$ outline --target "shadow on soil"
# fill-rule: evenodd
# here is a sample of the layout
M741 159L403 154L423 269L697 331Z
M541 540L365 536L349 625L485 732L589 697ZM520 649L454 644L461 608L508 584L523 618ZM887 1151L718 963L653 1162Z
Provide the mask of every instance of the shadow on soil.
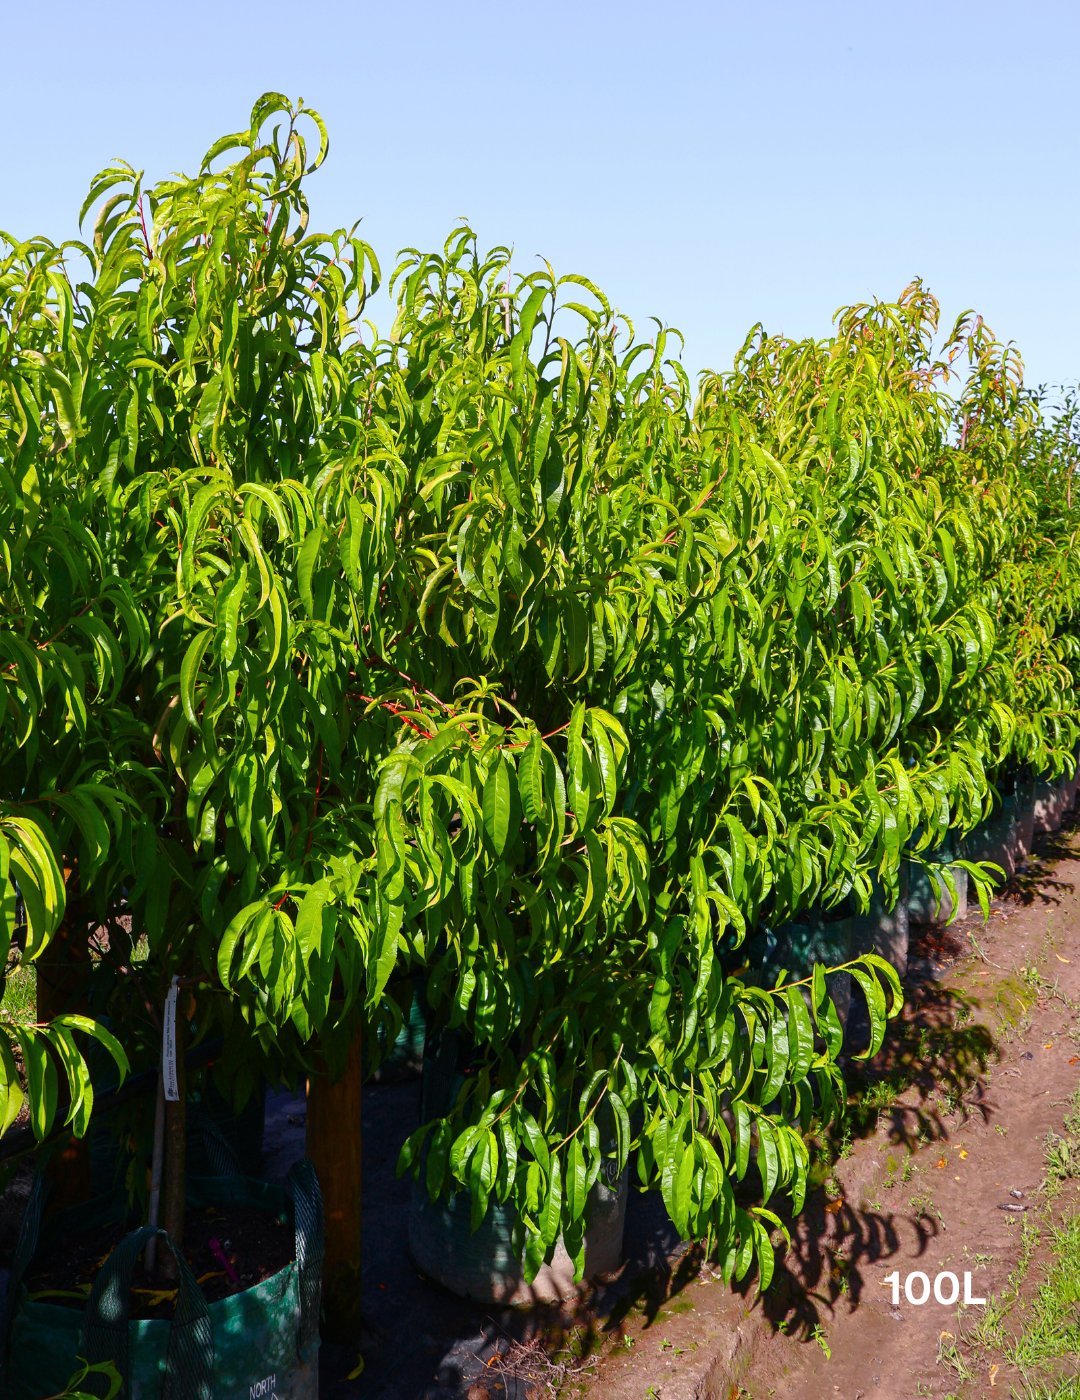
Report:
M793 1246L777 1265L774 1283L765 1298L753 1300L775 1329L809 1342L842 1298L851 1311L860 1305L866 1284L865 1269L888 1260L900 1247L899 1227L917 1239L919 1254L942 1227L929 1197L912 1196L910 1215L887 1214L840 1199L831 1175L832 1164L849 1153L852 1142L872 1136L886 1121L894 1152L885 1159L893 1180L907 1181L905 1166L909 1154L926 1144L947 1142L976 1117L986 1123L991 1113L980 1077L1001 1058L1000 1046L1022 1022L1033 994L1011 970L1017 959L1008 942L1007 921L1011 913L1034 907L1055 908L1076 884L1057 875L1056 863L1075 857L1074 840L1080 817L1071 813L1058 833L1038 839L1032 857L1001 891L986 925L977 905L967 920L912 929L904 1012L890 1026L881 1050L869 1063L852 1059L871 1042L869 1018L861 992L854 988L845 1052L849 1102L846 1123L812 1143L813 1172L800 1221L786 1218ZM985 988L943 987L940 981L958 959L987 948L993 949L993 975ZM737 1287L750 1304L757 1284L752 1276ZM996 1028L973 1022L975 1011L990 1012Z
M1051 908L1060 902L1061 895L1075 891L1075 883L1060 879L1055 870L1055 863L1075 856L1073 845L1075 834L1080 825L1080 812L1074 810L1066 815L1058 832L1037 838L1034 851L1025 868L1014 875L1003 892L1003 898L1008 902L1025 907L1037 904Z
M1052 908L1074 887L1055 872L1055 863L1074 855L1070 843L1075 817L1058 834L1041 842L1028 865L1005 886L986 925L977 906L966 921L913 929L904 1012L890 1025L883 1047L869 1063L854 1058L870 1041L869 1016L859 991L855 989L843 1065L850 1096L845 1123L811 1143L813 1167L804 1210L797 1223L788 1218L793 1247L777 1265L772 1288L759 1299L753 1272L734 1288L747 1308L759 1308L775 1329L808 1341L839 1304L854 1311L864 1299L869 1269L889 1259L914 1236L920 1253L942 1228L929 1197L912 1196L910 1213L884 1213L872 1204L841 1199L832 1178L833 1166L859 1141L886 1125L892 1150L885 1160L894 1181L907 1182L906 1159L923 1145L946 1142L976 1117L985 1123L991 1114L980 1077L1000 1058L999 1042L1012 1037L1032 997L1014 973L1008 928L1009 915L1037 905ZM692 1306L681 1294L700 1277L706 1254L700 1245L681 1247L657 1196L630 1194L626 1243L627 1265L617 1282L601 1286L577 1309L540 1308L527 1314L473 1307L416 1278L399 1243L389 1271L400 1278L400 1293L375 1299L376 1314L410 1294L411 1318L407 1341L400 1323L390 1323L360 1389L326 1387L324 1395L386 1399L405 1394L424 1368L420 1352L430 1345L429 1383L418 1392L424 1400L445 1400L463 1395L518 1400L546 1381L560 1387L630 1323L649 1329L660 1317ZM988 950L994 965L984 987L975 970L966 988L941 984L958 959ZM742 1205L760 1202L761 1184L752 1169L736 1194ZM388 1198L402 1190L386 1181ZM993 1026L975 1022L977 1011Z
M902 1016L892 1023L881 1051L869 1064L849 1058L869 1044L870 1030L865 1004L852 1006L845 1073L850 1095L845 1123L812 1143L812 1175L800 1220L786 1219L793 1245L777 1266L772 1288L758 1304L774 1328L809 1341L843 1297L851 1310L858 1307L863 1297L866 1269L890 1258L913 1233L921 1253L940 1228L929 1201L912 1200L912 1214L901 1216L843 1200L831 1178L834 1163L849 1153L853 1141L871 1136L886 1121L893 1151L885 1161L894 1178L904 1182L906 1158L924 1144L945 1141L973 1116L988 1117L980 1076L998 1056L990 1030L969 1022L978 1000L934 983L920 981L906 985L907 1001ZM955 934L932 928L917 940L918 955L929 960L970 951ZM756 1284L747 1279L738 1288L749 1301Z

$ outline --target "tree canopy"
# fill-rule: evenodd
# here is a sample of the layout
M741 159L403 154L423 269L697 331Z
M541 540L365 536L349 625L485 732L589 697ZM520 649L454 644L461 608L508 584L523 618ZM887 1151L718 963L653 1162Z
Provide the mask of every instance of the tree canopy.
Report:
M845 308L828 340L793 343L754 329L729 373L704 375L695 396L662 326L645 342L586 277L513 272L507 247L482 255L465 225L436 254L407 249L389 281L398 312L387 336L362 319L381 266L355 230L309 233L305 184L329 150L318 114L266 93L245 131L215 142L197 174L151 185L126 165L97 176L81 212L97 209L91 242L54 246L43 238L0 243L0 886L4 956L35 958L67 917L108 929L109 949L93 975L118 1043L97 1019L1 1030L5 1128L23 1101L12 1047L20 1049L39 1138L56 1114L58 1063L84 1128L93 1094L74 1030L92 1030L122 1064L157 1057L148 1011L175 974L192 982L198 1035L224 1034L221 1076L241 1099L259 1071L295 1076L319 1053L339 1068L358 1032L373 1064L407 1012L410 974L424 970L435 1027L460 1030L472 1055L458 1101L402 1151L433 1193L466 1187L478 1223L492 1197L515 1204L530 1274L563 1236L580 1265L589 1191L607 1158L661 1192L679 1232L718 1240L725 1273L772 1275L770 1196L784 1187L799 1210L807 1181L806 1125L842 1104L841 1031L820 966L803 985L736 967L748 931L899 887L902 860L931 860L944 835L982 821L1010 764L1057 776L1075 762L1078 570L1069 413L1048 424L1015 355L968 314L936 349L938 303L916 282L895 302ZM869 954L850 965L870 1008L873 1054L902 995L893 969ZM765 1203L747 1212L733 1197L756 1143ZM985 905L989 871L970 867Z

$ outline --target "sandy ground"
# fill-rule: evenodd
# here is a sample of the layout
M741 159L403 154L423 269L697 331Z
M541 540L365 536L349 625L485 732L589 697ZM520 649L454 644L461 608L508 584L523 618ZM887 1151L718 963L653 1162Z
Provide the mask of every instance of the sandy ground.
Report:
M901 1285L913 1271L925 1273L932 1284L943 1271L955 1273L963 1301L965 1273L971 1276L971 1296L988 1298L1001 1291L1018 1262L1023 1211L1044 1178L1046 1135L1059 1131L1080 1078L1080 861L1072 848L1080 846L1075 833L1062 835L1051 845L1061 858L1036 860L1004 900L996 902L987 930L980 929L981 916L966 923L987 961L968 953L936 985L938 1007L969 1008L967 1048L987 1048L986 1072L974 1076L951 1113L947 1085L930 1113L910 1095L835 1173L845 1187L845 1202L815 1244L810 1220L798 1233L801 1256L823 1253L846 1288L819 1310L829 1361L818 1343L773 1338L747 1386L753 1396L775 1394L805 1400L832 1395L902 1400L915 1396L1009 1394L1016 1379L1003 1372L962 1385L938 1359L940 1343L954 1339L979 1311L940 1303L932 1291L926 1303L913 1304L901 1286L898 1306L885 1279L898 1270ZM912 1281L911 1295L921 1297L922 1281ZM1076 1204L1075 1189L1056 1204ZM940 1292L949 1298L952 1283L944 1280ZM1040 980L1021 972L1034 965Z
M659 1298L637 1300L587 1379L588 1396L617 1400L727 1400L733 1396L803 1400L908 1400L917 1396L1008 1397L1018 1380L1004 1369L961 1383L938 1356L981 1309L961 1309L967 1274L973 1299L1000 1294L1018 1261L1024 1211L1043 1178L1046 1133L1058 1131L1080 1080L1080 834L1071 829L1046 840L1028 866L993 905L986 926L978 909L961 925L921 933L914 948L905 1015L868 1073L850 1069L865 1090L879 1083L879 1111L864 1112L829 1176L811 1193L767 1298L723 1287L690 1255ZM915 1271L925 1274L931 1290L925 1304L910 1303L903 1285ZM945 1272L956 1275L959 1302L937 1302L931 1285ZM1055 1208L1080 1204L1070 1183ZM898 1272L899 1302L894 1307L891 1275ZM953 1283L942 1278L939 1292L948 1301ZM912 1295L919 1299L924 1284L913 1278Z

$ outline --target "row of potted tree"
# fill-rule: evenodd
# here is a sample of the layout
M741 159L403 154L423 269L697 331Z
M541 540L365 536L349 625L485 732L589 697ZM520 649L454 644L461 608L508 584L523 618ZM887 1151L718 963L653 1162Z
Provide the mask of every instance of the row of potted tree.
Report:
M0 677L0 892L5 957L38 961L39 1025L1 1027L4 1128L26 1100L39 1140L59 1112L83 1134L94 1100L81 1034L98 1037L121 1067L157 1063L167 988L178 981L181 1031L223 1041L215 1073L239 1104L263 1076L312 1075L313 1093L350 1095L403 1024L414 974L425 973L433 1034L456 1032L462 1046L455 1100L402 1149L433 1197L466 1190L475 1228L494 1200L513 1208L516 1252L531 1279L561 1240L580 1272L592 1190L605 1164L661 1191L677 1229L715 1244L724 1274L771 1276L777 1188L799 1209L807 1184L806 1124L842 1105L841 1028L820 963L784 965L784 931L801 916L895 900L906 862L968 872L984 905L993 870L940 856L943 842L991 817L1016 766L1055 778L1071 770L1079 735L1071 408L1048 427L1015 357L974 317L962 317L937 351L938 304L917 282L895 302L848 308L827 340L794 343L754 330L729 373L704 375L695 397L662 327L644 342L585 277L513 272L508 248L481 257L466 226L437 254L405 253L391 280L398 316L385 337L361 318L381 267L355 231L309 234L305 184L328 150L319 116L267 93L244 131L215 143L196 175L150 186L124 165L93 182L94 236L83 245L6 241L0 263ZM902 994L890 963L866 951L848 963L870 1011L872 1055ZM164 1153L165 1224L183 1234L183 1098L170 1106ZM359 1182L337 1175L341 1311L355 1285ZM360 1124L312 1114L316 1165L345 1160ZM766 928L777 942L781 973L745 965L745 939ZM755 1161L762 1202L748 1208L733 1191Z

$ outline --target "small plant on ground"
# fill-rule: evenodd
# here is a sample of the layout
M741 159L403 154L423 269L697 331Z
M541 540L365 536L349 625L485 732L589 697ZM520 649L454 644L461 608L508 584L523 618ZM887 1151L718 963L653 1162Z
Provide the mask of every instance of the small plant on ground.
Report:
M939 1225L944 1229L945 1223L940 1211L936 1206L930 1192L926 1191L920 1194L911 1196L909 1204L916 1220L921 1218L936 1219Z

